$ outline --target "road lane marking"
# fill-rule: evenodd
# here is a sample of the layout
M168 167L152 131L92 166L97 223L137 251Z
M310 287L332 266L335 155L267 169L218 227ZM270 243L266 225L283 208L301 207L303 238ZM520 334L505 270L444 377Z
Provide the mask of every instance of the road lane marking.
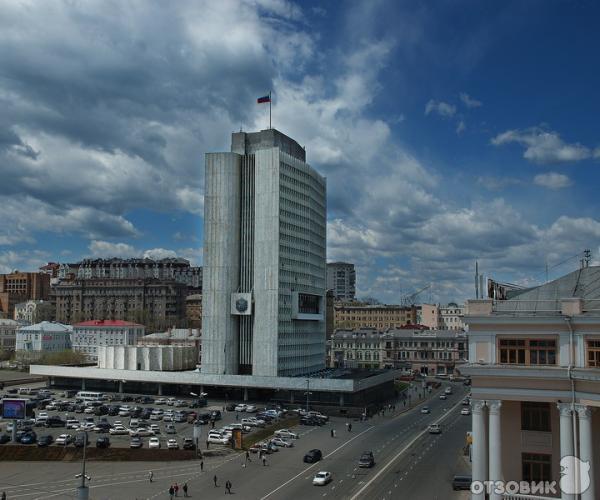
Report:
M260 500L264 500L284 487L296 479L321 462L321 461L312 464L302 471L264 496ZM328 458L351 442L358 438L358 437L374 428L374 426L371 426L366 429L341 445L328 454L323 457L323 461Z
M416 442L424 435L427 433L427 428L418 434L403 448L393 457L389 460L387 464L381 469L355 494L349 500L354 500L358 499L361 494L376 480L402 455ZM458 401L451 409L451 411L445 413L432 423L438 424L443 420L456 408L462 404L462 401Z

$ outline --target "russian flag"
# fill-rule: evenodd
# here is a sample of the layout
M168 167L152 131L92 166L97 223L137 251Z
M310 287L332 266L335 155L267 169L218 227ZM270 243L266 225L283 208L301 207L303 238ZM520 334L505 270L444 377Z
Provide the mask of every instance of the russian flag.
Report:
M267 96L260 97L257 99L257 103L264 103L271 102L271 98L270 95L265 95Z

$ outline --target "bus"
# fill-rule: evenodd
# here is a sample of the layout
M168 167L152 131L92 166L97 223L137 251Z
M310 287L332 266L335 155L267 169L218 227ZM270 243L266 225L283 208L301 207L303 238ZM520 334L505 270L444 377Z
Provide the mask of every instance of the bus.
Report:
M84 401L95 402L104 402L107 398L103 392L80 391L76 393L76 398Z

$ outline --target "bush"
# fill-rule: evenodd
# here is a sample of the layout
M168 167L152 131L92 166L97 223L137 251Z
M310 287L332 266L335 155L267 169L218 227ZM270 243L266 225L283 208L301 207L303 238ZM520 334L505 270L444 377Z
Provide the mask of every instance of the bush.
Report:
M85 355L81 352L69 350L59 352L51 353L46 353L35 363L45 365L67 365L80 364L85 363L86 359Z

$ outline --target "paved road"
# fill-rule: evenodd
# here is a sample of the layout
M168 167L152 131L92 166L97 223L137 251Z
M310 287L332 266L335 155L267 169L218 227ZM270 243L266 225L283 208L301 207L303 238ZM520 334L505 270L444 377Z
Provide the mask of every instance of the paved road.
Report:
M176 480L180 485L187 481L193 498L225 499L224 482L229 479L233 484L233 492L241 498L262 499L309 499L392 498L394 491L410 492L410 498L434 499L433 494L448 490L442 498L461 498L460 494L451 493L449 486L452 474L464 471L466 464L458 459L458 451L464 443L465 432L469 427L470 417L458 415L464 388L455 384L455 394L446 401L438 400L436 393L428 404L432 411L430 415L421 414L418 408L400 415L375 417L365 422L353 422L352 432L347 432L344 419L333 418L330 424L322 427L300 427L301 435L294 448L282 450L268 457L266 468L252 455L253 461L245 468L243 456L237 455L205 459L205 472L201 473L197 462L152 464L142 463L88 463L88 472L92 477L90 497L94 499L145 499L168 498L167 489ZM22 463L3 463L0 469L0 489L7 488L8 497L25 499L72 498L76 481L73 476L79 471L79 464L55 463L37 463L33 473ZM425 434L396 459L397 455L433 422L450 412L443 422L444 432L438 437ZM334 481L325 487L312 487L312 476L321 469L333 472ZM357 461L362 451L371 449L378 463L371 469L358 469ZM302 455L312 447L323 450L324 460L314 465L302 463ZM155 482L149 483L148 472L152 468ZM218 488L212 484L215 473L218 478ZM331 439L330 432L333 427L338 435ZM398 472L405 477L400 481ZM403 485L395 487L399 480Z

